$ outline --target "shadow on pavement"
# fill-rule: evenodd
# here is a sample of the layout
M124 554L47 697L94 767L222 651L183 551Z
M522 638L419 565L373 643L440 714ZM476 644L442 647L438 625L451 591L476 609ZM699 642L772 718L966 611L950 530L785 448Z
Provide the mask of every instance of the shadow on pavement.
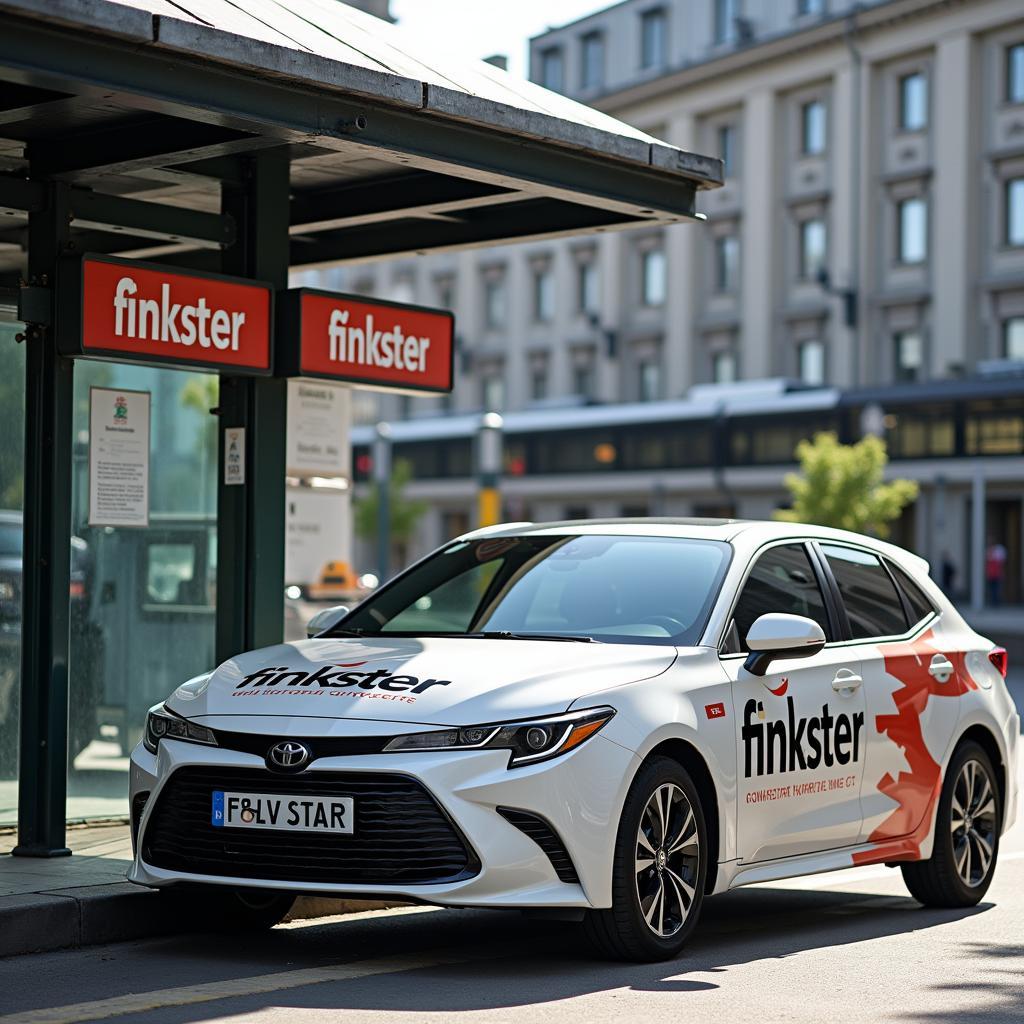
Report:
M616 989L681 994L725 988L729 968L820 949L935 928L986 912L991 903L964 910L928 910L909 898L853 893L758 888L715 897L706 903L702 922L681 959L659 964L621 964L593 959L577 926L530 921L513 912L449 911L279 929L255 939L251 936L235 941L202 936L147 945L147 957L166 968L167 958L181 958L191 982L202 982L244 963L245 974L286 970L408 954L466 956L466 963L375 977L368 977L162 1010L145 1016L146 1021L195 1022L227 1017L245 1018L266 1007L323 1010L355 1010L449 1015L465 1011L522 1008ZM146 990L145 963L132 964L132 990ZM165 973L152 979L154 988L173 984ZM985 1013L976 1022L1013 1019ZM1006 948L1008 960L1018 953Z

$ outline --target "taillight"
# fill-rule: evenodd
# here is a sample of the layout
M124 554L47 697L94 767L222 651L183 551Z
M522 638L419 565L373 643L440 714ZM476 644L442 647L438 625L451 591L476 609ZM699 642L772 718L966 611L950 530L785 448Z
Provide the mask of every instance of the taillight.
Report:
M1008 658L1007 651L1001 647L995 647L988 654L989 659L1005 680L1008 668Z

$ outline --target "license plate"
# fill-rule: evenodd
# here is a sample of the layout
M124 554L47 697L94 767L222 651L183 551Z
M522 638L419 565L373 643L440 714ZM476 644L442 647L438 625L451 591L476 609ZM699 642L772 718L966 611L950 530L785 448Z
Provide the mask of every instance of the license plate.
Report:
M212 795L212 826L322 832L349 834L354 833L354 800L349 797L313 797L307 796L214 791Z

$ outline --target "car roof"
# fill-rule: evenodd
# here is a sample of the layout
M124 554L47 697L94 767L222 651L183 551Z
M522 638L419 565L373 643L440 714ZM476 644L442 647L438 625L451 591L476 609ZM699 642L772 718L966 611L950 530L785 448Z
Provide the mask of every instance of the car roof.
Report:
M612 535L674 537L731 542L744 540L744 546L752 549L773 541L791 538L809 538L865 546L903 562L912 561L927 569L927 563L917 555L884 541L850 531L816 525L775 521L685 517L634 517L559 521L540 523L524 522L501 524L466 533L460 539L533 535Z

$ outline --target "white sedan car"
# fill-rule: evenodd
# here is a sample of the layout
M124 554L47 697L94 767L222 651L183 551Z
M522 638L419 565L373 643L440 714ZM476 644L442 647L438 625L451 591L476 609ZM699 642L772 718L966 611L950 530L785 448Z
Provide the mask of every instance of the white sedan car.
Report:
M899 864L912 896L932 907L975 905L991 883L1001 834L1014 820L1018 798L1014 759L1020 722L1005 685L1006 653L973 631L930 579L923 560L894 546L840 531L775 522L650 520L508 525L464 535L412 567L350 612L320 613L307 640L244 653L184 685L149 714L145 738L132 755L131 804L136 853L129 879L146 886L202 885L226 919L252 927L279 921L298 893L405 899L452 906L526 908L580 919L600 951L619 958L651 960L676 956L697 921L704 897L746 884L870 863Z

